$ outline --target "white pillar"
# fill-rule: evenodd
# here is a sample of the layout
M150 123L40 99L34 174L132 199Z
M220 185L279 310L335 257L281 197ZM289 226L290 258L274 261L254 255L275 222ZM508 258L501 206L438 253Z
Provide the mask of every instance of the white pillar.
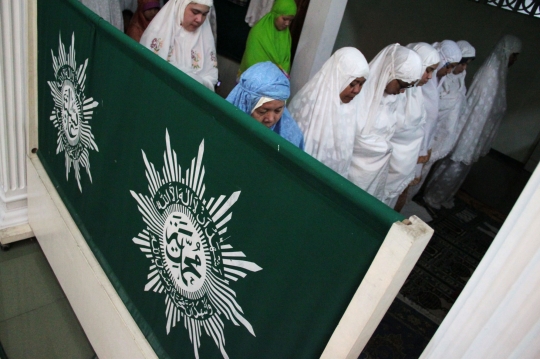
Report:
M540 203L540 169L536 169L497 236L463 291L423 353L421 358L444 358L448 359L457 358L540 358Z
M0 166L0 242L4 244L17 240L31 237L32 233L28 225L27 208L26 165L26 133L27 105L26 86L27 82L26 73L27 69L26 52L26 1L1 0L0 7Z
M308 9L297 48L291 72L291 98L298 92L307 81L313 77L331 55L338 32L340 27L347 2L347 0L311 0Z

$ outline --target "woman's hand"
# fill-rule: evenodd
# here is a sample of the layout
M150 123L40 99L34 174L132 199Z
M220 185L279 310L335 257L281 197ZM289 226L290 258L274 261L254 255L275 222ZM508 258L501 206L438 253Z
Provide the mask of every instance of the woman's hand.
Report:
M417 163L419 164L423 164L428 162L431 156L432 151L433 150L429 149L427 155L423 156L419 156L418 159Z
M409 186L412 187L410 186L415 186L420 183L420 182L422 178L423 177L418 177L414 178L410 183Z

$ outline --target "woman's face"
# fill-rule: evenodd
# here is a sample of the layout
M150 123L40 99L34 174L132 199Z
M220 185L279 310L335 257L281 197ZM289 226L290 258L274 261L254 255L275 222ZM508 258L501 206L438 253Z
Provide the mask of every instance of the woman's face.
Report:
M295 16L293 15L281 15L276 18L274 23L276 28L278 31L282 31L288 28L290 25Z
M389 95L397 95L401 93L405 92L406 89L412 87L414 84L414 82L407 82L397 79L393 79L395 80L390 81L387 85L384 92Z
M274 100L267 102L253 111L251 115L253 118L267 127L270 128L276 124L281 118L284 110L285 102L280 100Z
M434 72L436 69L438 65L439 64L435 64L427 67L422 77L418 83L417 86L422 86L428 82L432 77Z
M188 32L193 32L197 30L204 22L210 10L208 6L195 3L191 3L186 6L183 19L181 26Z
M155 16L158 13L159 9L160 8L154 8L143 11L143 14L146 20L150 22Z
M342 103L350 103L360 92L364 83L367 81L364 77L359 77L354 80L348 85L346 87L339 95Z
M453 73L456 75L463 73L467 68L468 64L473 60L469 59L464 63L460 63L454 68Z
M450 63L442 67L437 73L437 77L440 78L441 78L451 73L458 64L457 62L452 62L454 63Z

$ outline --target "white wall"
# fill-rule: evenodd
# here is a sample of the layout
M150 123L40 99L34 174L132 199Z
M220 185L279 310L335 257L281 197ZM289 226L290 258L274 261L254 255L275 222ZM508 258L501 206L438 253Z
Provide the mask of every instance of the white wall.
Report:
M355 0L348 3L334 49L346 46L354 46L360 49L369 61L386 45L396 42L403 44L421 41L430 43L447 39L469 41L477 50L477 59L471 65L468 72L468 82L484 60L500 37L505 34L514 34L523 40L523 50L518 62L510 70L507 89L508 109L493 147L497 150L523 163L527 161L535 145L540 129L540 74L540 18L535 18L466 0L436 0L397 1L387 0Z

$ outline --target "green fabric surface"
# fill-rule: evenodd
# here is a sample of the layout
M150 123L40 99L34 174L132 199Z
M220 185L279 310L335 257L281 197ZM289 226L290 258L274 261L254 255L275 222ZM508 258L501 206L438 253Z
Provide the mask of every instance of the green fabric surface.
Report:
M401 216L263 126L227 102L114 28L75 0L39 0L38 5L38 66L39 158L78 227L131 314L160 358L194 358L196 350L200 358L221 358L223 350L231 358L312 358L319 357L376 254L392 223L402 220ZM216 276L234 297L243 318L253 327L254 337L243 322L233 320L226 310L212 304L213 318L221 322L224 342L219 345L203 327L199 336L186 330L183 320L204 322L175 307L184 317L167 331L167 295L181 292L182 281L191 269L200 270L201 266L186 260L180 264L181 276L163 278L155 275L161 259L170 260L169 236L165 227L153 228L141 211L137 198L148 198L147 206L164 218L157 204L172 187L193 199L190 206L175 205L192 214L193 225L205 217L210 226L198 228L205 255L199 260L207 266L205 287L208 293L197 299L179 296L189 304L199 304L216 292L207 279ZM233 280L223 275L231 251L244 253L237 259L256 264L262 270L250 271L240 268L246 276ZM223 197L225 202L239 193L236 202L217 220L212 220L211 207ZM182 177L185 181L162 180L168 185L155 192L151 187L151 168L163 178ZM140 239L145 230L165 247L155 247L150 240L147 253ZM172 161L181 167L180 174L166 174ZM178 287L159 288L156 284L174 282ZM189 189L195 178L199 178L198 188ZM209 229L213 237L201 234ZM150 285L150 277L160 280ZM74 157L66 162L66 153Z
M241 61L239 70L240 74L253 65L260 62L271 61L288 74L291 66L291 35L288 27L284 30L278 31L275 26L275 21L277 17L284 15L296 15L296 5L294 0L276 0L271 11L260 19L253 27L249 33L244 54Z

